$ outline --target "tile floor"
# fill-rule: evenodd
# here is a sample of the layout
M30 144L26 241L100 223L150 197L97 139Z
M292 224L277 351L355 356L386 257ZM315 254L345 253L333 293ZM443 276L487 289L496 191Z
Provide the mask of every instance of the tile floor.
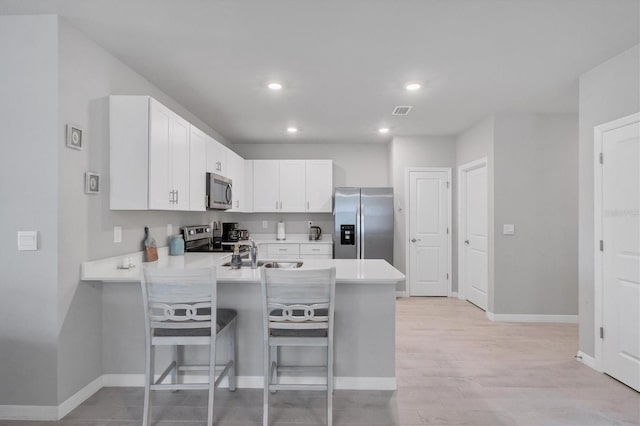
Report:
M577 350L577 326L569 324L530 324L489 322L478 308L456 299L438 298L398 299L397 328L397 370L398 390L394 392L368 391L336 391L334 399L334 425L541 425L638 425L640 421L640 394L614 380L573 360ZM104 388L59 422L0 422L0 425L33 426L132 426L141 424L143 391L139 388ZM325 423L325 404L322 392L279 392L272 398L271 425L320 425ZM206 392L155 393L154 419L157 426L193 426L206 424ZM261 425L261 390L240 389L233 394L223 389L216 392L216 425Z

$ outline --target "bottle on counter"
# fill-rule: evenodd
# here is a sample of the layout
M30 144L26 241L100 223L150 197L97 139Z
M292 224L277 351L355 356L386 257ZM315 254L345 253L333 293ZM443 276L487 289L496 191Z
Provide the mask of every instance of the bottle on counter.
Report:
M157 261L158 259L157 247L156 244L155 239L150 236L149 230L148 226L144 228L145 233L145 237L143 241L144 249L145 261L150 262Z
M242 264L242 262L239 250L239 244L235 244L234 249L231 260L231 269L240 269Z
M169 242L169 254L172 256L184 255L185 245L184 239L181 234L177 234L170 237Z

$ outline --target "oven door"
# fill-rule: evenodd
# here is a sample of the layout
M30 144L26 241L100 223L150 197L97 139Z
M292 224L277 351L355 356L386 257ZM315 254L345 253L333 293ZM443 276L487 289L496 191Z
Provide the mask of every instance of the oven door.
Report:
M232 180L222 176L211 173L207 173L207 208L217 210L226 210L232 208Z

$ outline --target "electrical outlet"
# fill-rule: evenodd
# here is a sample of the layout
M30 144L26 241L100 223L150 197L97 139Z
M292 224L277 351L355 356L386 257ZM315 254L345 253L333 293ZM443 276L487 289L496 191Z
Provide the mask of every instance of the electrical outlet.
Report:
M114 226L113 231L113 242L116 243L121 243L122 241L122 230L121 226Z
M312 221L308 221L308 228L312 228L310 227L313 226L313 222Z
M173 235L173 228L172 224L167 224L167 236L169 236Z
M268 221L264 220L262 222L262 227L263 229L267 229L268 227Z

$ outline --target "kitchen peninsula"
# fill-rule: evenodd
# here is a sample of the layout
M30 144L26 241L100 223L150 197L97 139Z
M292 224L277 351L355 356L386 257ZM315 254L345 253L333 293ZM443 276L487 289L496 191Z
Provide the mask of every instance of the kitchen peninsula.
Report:
M336 267L335 346L335 375L337 389L395 389L395 297L396 283L404 279L404 275L384 260L310 259L304 259L301 268ZM106 385L142 385L144 369L144 335L141 294L139 285L142 268L141 253L88 262L82 264L82 281L103 281L102 291L103 329L103 372L108 378ZM218 306L236 309L238 313L237 349L238 387L262 387L262 311L260 288L260 269L243 268L236 270L221 265L229 260L229 254L188 253L183 256L167 256L165 248L160 250L160 260L153 263L153 267L199 268L215 266L218 285ZM288 348L281 354L283 363L297 365L319 364L322 360L320 351L307 348ZM130 269L117 269L124 259L131 259L136 266ZM192 352L191 357L200 358L204 353Z

